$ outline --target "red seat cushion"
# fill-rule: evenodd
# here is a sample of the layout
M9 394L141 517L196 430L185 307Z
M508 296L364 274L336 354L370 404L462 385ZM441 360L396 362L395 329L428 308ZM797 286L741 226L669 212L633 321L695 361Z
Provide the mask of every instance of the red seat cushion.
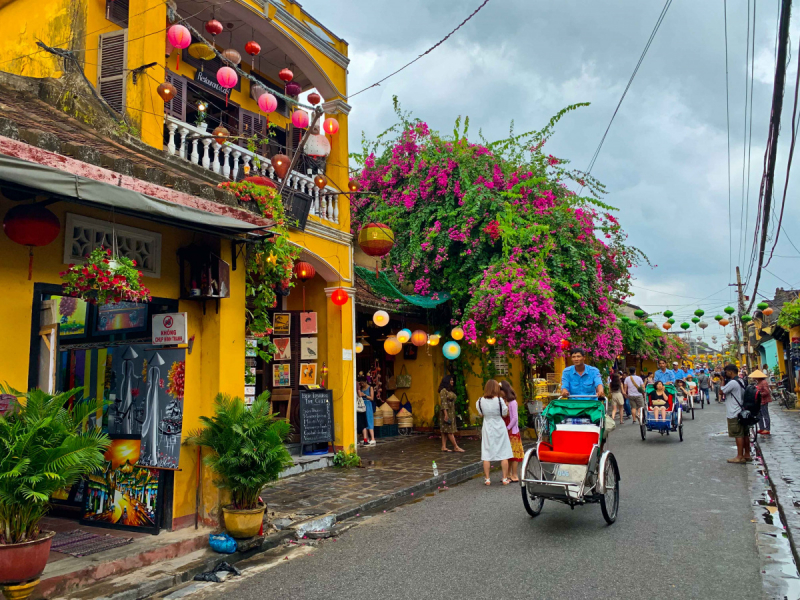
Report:
M668 395L668 400L667 404L664 408L670 413L673 409L673 396L669 394ZM655 406L654 408L652 404L652 399L650 399L648 404L648 408L650 411L654 410Z
M539 453L539 461L547 463L572 464L579 465L586 465L589 461L590 455L586 455L573 453L561 452L547 450L540 446Z
M569 431L557 430L552 433L552 446L544 443L539 445L539 460L543 462L569 464L588 464L593 447L599 440L599 436L596 432L586 431Z

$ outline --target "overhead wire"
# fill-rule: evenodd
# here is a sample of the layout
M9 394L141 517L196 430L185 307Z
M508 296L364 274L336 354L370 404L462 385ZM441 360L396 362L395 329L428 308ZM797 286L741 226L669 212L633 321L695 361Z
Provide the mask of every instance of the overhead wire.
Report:
M745 212L745 188L746 176L748 169L747 163L748 145L748 126L749 86L748 87L749 76L748 67L750 63L751 33L751 0L747 0L747 21L745 75L745 83L743 120L742 177L741 187L740 210L739 245L737 257L737 263L742 264L744 259L743 252L746 222L744 218Z
M724 18L725 59L725 80L726 102L727 153L727 176L728 196L729 256L729 277L733 277L732 250L732 242L733 238L732 229L731 204L732 200L731 187L731 162L730 139L730 128L729 73L728 38L727 15L727 0L724 0L723 4Z

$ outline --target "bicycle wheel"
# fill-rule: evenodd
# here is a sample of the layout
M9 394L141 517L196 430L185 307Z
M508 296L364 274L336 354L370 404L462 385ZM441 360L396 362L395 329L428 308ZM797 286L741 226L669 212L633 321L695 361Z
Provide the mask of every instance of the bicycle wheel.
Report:
M528 492L527 486L523 483L521 487L523 502L526 510L531 517L535 517L539 515L543 508L544 498L531 495ZM529 460L524 474L522 479L530 479L543 480L543 472L541 464L536 456L532 455Z
M607 461L605 467L605 493L600 497L601 510L604 518L609 525L613 524L617 517L619 502L619 477L618 468L615 460L612 454Z

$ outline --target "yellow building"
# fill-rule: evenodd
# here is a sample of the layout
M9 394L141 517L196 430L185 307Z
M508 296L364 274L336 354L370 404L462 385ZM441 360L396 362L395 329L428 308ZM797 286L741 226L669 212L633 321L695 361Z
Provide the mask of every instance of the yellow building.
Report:
M4 323L0 378L19 389L37 385L51 389L84 382L119 408L119 419L143 420L125 411L119 388L133 381L142 393L161 393L145 386L159 350L150 337L154 316L187 313L187 338L182 346L163 348L161 354L185 352L185 388L181 397L183 437L200 424L199 417L213 413L213 398L219 391L240 396L276 387L271 365L246 361L245 257L250 243L269 234L273 223L216 187L221 182L259 173L283 187L283 199L293 223L289 238L317 274L282 298L275 312L294 315L289 381L277 381L292 400L291 421L296 425L301 365L313 363L315 379L333 392L333 446L344 449L355 442L354 281L348 195L348 167L347 45L292 1L238 0L216 4L199 1L125 0L7 0L0 3L0 16L14 28L0 43L0 70L4 71L0 115L0 216L23 204L49 210L58 221L59 233L49 244L36 248L29 277L29 249L0 234L0 280ZM119 254L137 258L154 300L137 318L143 327L98 332L99 323L120 323L89 305L84 320L58 312L60 273L97 245L113 245ZM173 437L170 458L179 468L168 471L163 525L171 529L212 517L220 498L206 473L198 506L197 454ZM302 104L314 119L307 93L318 92L320 120L310 132L292 126L293 103L278 73L290 69ZM191 30L193 47L177 50L168 43L167 30L177 24ZM228 91L216 81L223 54L238 71L237 85ZM296 158L293 170L281 181L269 160L280 152ZM125 348L134 346L149 364L138 373L123 367ZM267 90L279 100L275 113L260 112L256 98ZM302 310L316 313L315 333L303 334L297 328ZM53 316L62 331L52 348L45 329ZM322 135L318 125L333 117L340 127L335 135ZM342 307L331 302L330 295L342 287L351 297ZM165 102L157 91L163 82L174 86L175 96ZM315 338L313 355L300 352L302 336ZM230 136L220 144L209 132L222 125ZM223 30L212 37L205 25L215 19ZM315 188L314 176L324 173L328 184ZM261 47L257 56L247 54L248 41ZM157 425L161 433L172 426L164 419ZM305 136L306 150L296 152Z

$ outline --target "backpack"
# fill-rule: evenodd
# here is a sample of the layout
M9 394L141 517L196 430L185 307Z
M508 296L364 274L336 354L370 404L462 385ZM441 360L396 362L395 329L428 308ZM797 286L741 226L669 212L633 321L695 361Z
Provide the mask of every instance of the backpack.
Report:
M755 385L745 385L738 377L736 380L744 391L743 398L741 403L737 402L742 410L738 417L740 423L748 427L758 423L758 418L761 408L760 398Z

